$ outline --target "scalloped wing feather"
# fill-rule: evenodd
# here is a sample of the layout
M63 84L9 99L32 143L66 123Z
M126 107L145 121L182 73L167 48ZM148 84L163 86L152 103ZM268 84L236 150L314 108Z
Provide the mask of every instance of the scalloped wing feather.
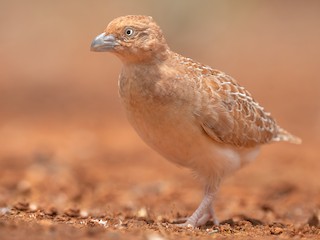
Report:
M193 76L193 78L197 79L196 90L201 103L194 113L206 134L216 141L221 143L233 145L239 147L253 147L257 145L275 141L289 141L288 135L293 136L285 131L284 137L279 138L280 134L284 133L269 113L264 110L252 97L250 93L243 87L238 84L235 79L218 70L213 69L210 67L194 61L192 59L183 57L177 54L175 57L186 67L189 76Z
M220 142L242 147L252 147L258 144L261 144L269 142L278 134L278 127L276 123L269 113L265 112L263 108L251 97L250 93L236 83L234 79L224 73L213 70L211 77L204 77L202 85L205 86L210 92L212 97L208 99L202 99L207 102L204 106L199 117L202 127L209 136ZM214 117L212 117L212 112L216 112Z

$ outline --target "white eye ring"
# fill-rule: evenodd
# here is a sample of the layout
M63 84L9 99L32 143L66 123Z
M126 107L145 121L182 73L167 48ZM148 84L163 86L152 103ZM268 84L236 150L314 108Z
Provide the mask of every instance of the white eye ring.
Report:
M131 36L134 34L134 30L131 28L126 28L124 32L125 32L125 35L130 37Z

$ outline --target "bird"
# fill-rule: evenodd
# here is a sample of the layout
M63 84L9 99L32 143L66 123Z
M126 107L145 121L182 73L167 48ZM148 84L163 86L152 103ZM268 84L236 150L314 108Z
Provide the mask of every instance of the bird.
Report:
M129 15L116 18L110 22L102 33L95 37L91 44L91 51L113 53L122 61L122 68L118 82L120 98L129 121L140 137L152 148L174 164L188 168L194 173L203 185L204 189L204 196L198 208L178 227L199 227L206 224L210 219L215 224L220 224L212 207L220 185L223 179L253 160L257 157L261 145L269 143L282 141L297 144L301 143L301 139L291 134L279 126L271 115L253 98L251 94L232 77L221 71L178 54L170 49L160 27L151 16L137 15Z

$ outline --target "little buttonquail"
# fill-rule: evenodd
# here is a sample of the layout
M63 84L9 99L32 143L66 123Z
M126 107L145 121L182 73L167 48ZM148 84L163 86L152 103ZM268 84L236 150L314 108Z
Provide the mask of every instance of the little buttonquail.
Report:
M181 225L195 227L203 225L211 219L218 225L212 206L219 184L223 178L254 159L257 155L262 144L273 142L284 141L299 144L300 139L292 135L277 125L274 119L257 103L246 89L238 84L236 80L222 72L182 56L170 50L160 28L151 17L131 15L117 18L110 22L105 31L94 39L91 46L92 51L113 53L122 60L123 66L119 80L119 93L129 121L143 140L151 147L173 163L189 168L203 181L205 190L203 199L196 211Z

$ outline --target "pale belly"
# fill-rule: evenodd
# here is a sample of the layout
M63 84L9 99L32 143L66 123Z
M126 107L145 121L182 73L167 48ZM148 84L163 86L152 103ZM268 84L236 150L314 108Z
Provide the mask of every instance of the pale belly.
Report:
M241 150L228 146L223 145L216 142L206 135L199 124L188 109L177 109L166 106L151 106L147 104L142 107L134 108L125 104L128 119L141 138L151 147L173 163L192 169L198 176L206 178L221 177L228 174L241 167L241 166L255 158L258 152L257 149L247 149Z

